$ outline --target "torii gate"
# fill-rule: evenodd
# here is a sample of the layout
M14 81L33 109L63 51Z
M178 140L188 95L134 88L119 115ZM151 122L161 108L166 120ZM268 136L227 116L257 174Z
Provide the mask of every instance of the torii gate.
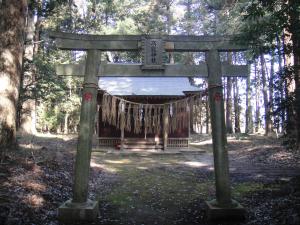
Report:
M57 75L84 75L83 91L78 142L75 166L75 174L73 190L73 199L69 200L59 207L59 218L64 221L73 220L92 220L96 219L99 211L97 202L88 199L88 185L92 145L93 125L95 119L98 83L97 76L129 76L162 77L207 77L211 118L216 192L216 200L207 201L207 215L209 219L239 217L243 217L245 210L240 204L232 199L230 187L228 157L226 146L226 138L223 95L222 90L222 76L248 76L248 65L229 65L220 61L219 51L245 51L246 47L233 44L233 37L225 36L180 36L168 35L164 36L152 35L84 35L52 32L49 36L55 39L56 47L66 50L87 50L87 57L85 65L61 65L57 67ZM101 51L143 51L143 64L113 64L101 63L100 59ZM206 63L198 65L163 64L163 51L172 52L206 52Z

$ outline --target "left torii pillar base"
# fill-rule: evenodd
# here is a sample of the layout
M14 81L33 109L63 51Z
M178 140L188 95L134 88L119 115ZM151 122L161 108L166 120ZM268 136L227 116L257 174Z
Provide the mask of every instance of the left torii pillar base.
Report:
M68 223L76 221L87 221L91 222L96 220L98 218L99 212L99 205L97 201L86 200L88 201L84 203L75 203L71 201L73 200L69 200L64 203L58 208L58 219L63 222Z
M244 207L241 204L234 200L232 200L232 203L225 206L219 206L216 201L217 200L213 200L211 201L206 201L206 211L207 219L210 220L244 220L246 215L246 211Z

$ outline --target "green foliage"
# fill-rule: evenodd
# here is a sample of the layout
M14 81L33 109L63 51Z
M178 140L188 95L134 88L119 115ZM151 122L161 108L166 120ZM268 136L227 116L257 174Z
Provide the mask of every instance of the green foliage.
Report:
M33 60L36 70L36 78L35 83L31 90L33 94L34 99L38 102L37 113L39 119L37 125L40 130L56 132L58 128L62 127L66 114L68 114L69 120L68 126L74 130L79 122L80 98L80 90L79 86L80 80L72 77L58 77L55 73L55 65L59 62L57 62L61 57L65 61L72 61L72 54L64 53L60 51L52 50L44 54L40 54Z
M289 6L285 1L257 0L250 1L204 0L199 1L193 0L163 0L159 1L153 0L122 0L118 1L108 0L86 0L86 8L79 8L73 1L63 0L56 1L48 0L39 5L37 1L29 1L29 7L37 9L37 13L42 19L43 30L42 34L44 42L40 46L40 52L33 61L24 66L31 66L32 62L36 67L36 79L31 86L26 87L30 92L24 91L23 98L34 98L39 102L42 109L38 115L49 116L49 122L46 118L39 121L54 129L64 123L65 115L69 116L68 122L69 126L75 128L79 121L80 93L81 79L56 77L53 66L58 63L70 63L83 61L85 55L77 52L61 52L53 49L50 42L44 34L49 30L56 30L77 33L102 34L174 34L229 35L242 33L240 41L251 45L251 50L247 58L254 59L262 52L267 53L274 50L276 46L275 38L282 34L282 30L287 27L295 29L298 27L287 17L299 9L299 1L293 1ZM108 52L103 54L109 61L122 62L140 62L141 55L133 52ZM197 63L204 60L204 55L197 53L173 53L174 62L189 63ZM238 64L244 60L245 55L237 55L235 60ZM169 53L164 56L166 63L171 57ZM279 76L274 80L280 83L280 79L287 79ZM278 104L276 109L281 108ZM196 81L191 79L192 83Z
M63 81L61 77L57 77L55 73L54 65L51 61L50 57L47 57L39 56L34 59L34 65L35 63L37 69L36 78L36 84L33 90L34 95L35 99L39 101L40 100L53 102L57 99L61 98L64 96L64 92L66 89L66 85Z
M264 1L260 0L256 0L244 5L241 9L243 16L243 26L241 26L241 35L240 39L245 43L246 42L252 45L252 49L255 54L260 54L261 51L268 53L276 47L275 41L277 36L282 34L283 30L287 28L287 31L296 30L298 34L300 33L299 24L294 24L291 20L291 15L295 13L300 11L300 1L284 1L278 0L274 1L270 0Z
M284 1L278 0L274 1L268 0L256 0L248 3L242 9L243 16L242 35L240 35L240 41L250 45L252 53L254 59L259 57L260 54L276 54L272 57L278 58L282 68L276 73L272 74L274 82L274 102L273 106L274 110L274 120L276 128L280 126L284 127L283 132L289 136L290 142L295 143L295 138L300 143L299 137L296 137L295 130L299 130L300 128L295 125L295 117L300 115L300 110L297 111L297 100L300 96L296 96L299 91L294 91L295 87L293 83L299 79L299 70L297 73L297 61L293 61L290 54L294 54L294 58L299 57L300 53L299 49L300 29L300 1ZM286 59L287 61L287 57L291 61L283 66L279 59ZM280 46L281 40L285 44ZM298 88L296 84L296 89Z
M59 123L59 118L60 116L57 110L51 105L46 104L48 103L43 103L38 106L37 111L38 118L37 129L40 130L49 131L49 132L55 128Z

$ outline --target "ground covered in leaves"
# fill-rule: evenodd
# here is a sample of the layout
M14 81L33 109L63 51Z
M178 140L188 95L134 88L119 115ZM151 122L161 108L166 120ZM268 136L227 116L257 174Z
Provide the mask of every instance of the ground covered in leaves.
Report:
M126 225L143 224L175 225L186 224L206 224L289 225L300 225L300 159L299 154L284 149L280 144L280 140L258 136L241 136L228 138L228 144L232 190L232 196L247 208L247 219L241 222L229 221L208 222L205 217L205 201L213 199L215 194L211 142L210 137L195 137L192 147L201 151L184 152L179 154L151 154L147 153L131 154L111 154L103 152L94 152L92 156L90 187L90 198L99 200L100 206L100 215L95 224L122 224ZM73 165L76 146L76 139L71 136L56 136L42 135L38 137L19 137L20 149L9 154L0 164L0 224L6 225L29 224L51 225L60 224L57 220L57 208L63 202L71 198Z

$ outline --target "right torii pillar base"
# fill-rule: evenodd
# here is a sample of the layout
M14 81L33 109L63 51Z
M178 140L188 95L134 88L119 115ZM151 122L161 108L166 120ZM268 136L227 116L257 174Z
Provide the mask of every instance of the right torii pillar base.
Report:
M68 200L59 207L58 212L58 219L63 222L68 223L72 223L78 221L85 221L92 222L96 220L99 214L99 209L98 202L96 201L87 200L87 202L83 203L73 203L72 200Z
M246 210L245 209L241 204L234 200L232 200L232 203L227 206L218 206L218 205L215 199L211 201L206 201L206 211L207 219L210 220L241 220L245 219L246 214Z

